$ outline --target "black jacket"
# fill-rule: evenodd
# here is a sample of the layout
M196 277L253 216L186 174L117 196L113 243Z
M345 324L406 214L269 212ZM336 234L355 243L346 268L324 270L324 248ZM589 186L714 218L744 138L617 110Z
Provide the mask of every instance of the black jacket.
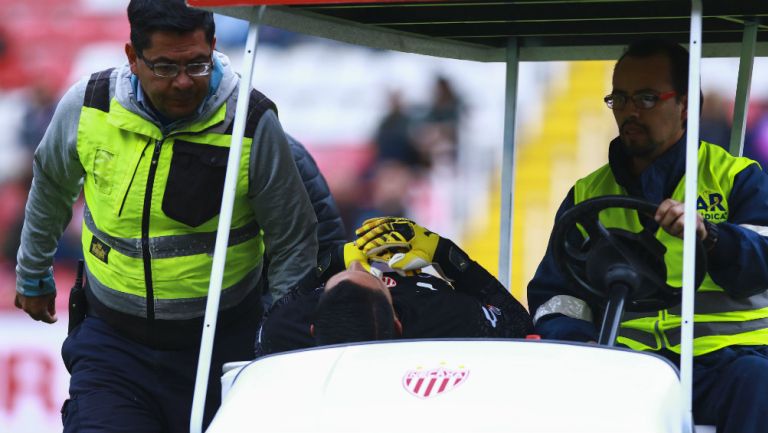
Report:
M403 339L433 338L521 338L531 332L532 324L528 312L492 275L475 262L468 260L462 264L461 268L441 263L441 268L448 278L453 281L452 285L442 279L425 274L411 277L401 276L395 273L384 273L384 280L392 294L395 311L403 326ZM310 347L316 345L309 331L315 307L323 290L316 285L296 288L272 307L263 320L256 343L256 356ZM326 275L334 274L340 269L334 264ZM452 242L446 241L459 251Z
M316 231L318 244L318 259L328 255L333 248L346 242L346 231L337 206L325 179L312 156L300 142L291 136L286 134L293 158L316 215L317 221ZM262 275L264 286L268 287L267 279L269 263L268 255L265 259ZM264 295L264 305L271 305L273 299L268 295Z

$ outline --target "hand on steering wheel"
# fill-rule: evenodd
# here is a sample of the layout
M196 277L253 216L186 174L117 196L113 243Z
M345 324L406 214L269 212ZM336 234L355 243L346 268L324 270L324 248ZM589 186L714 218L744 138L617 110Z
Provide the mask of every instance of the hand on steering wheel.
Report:
M560 270L576 290L575 295L583 297L584 292L593 297L605 298L611 284L618 278L626 280L621 282L629 285L632 289L626 304L627 311L651 311L670 307L679 304L682 288L668 285L664 255L667 249L655 236L656 227L649 228L646 224L638 234L622 229L605 227L598 217L601 211L611 208L630 209L648 217L652 222L658 207L649 202L626 196L603 196L584 201L563 214L556 223L553 232L552 244L555 260ZM696 257L695 288L700 287L706 273L706 256L700 238L697 242ZM579 230L583 241L576 243L575 230Z

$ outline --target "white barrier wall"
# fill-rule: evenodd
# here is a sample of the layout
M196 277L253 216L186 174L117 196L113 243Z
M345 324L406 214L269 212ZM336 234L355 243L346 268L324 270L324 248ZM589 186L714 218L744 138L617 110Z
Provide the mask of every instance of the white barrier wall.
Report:
M66 335L68 316L59 313L59 321L52 325L35 322L24 314L16 311L0 310L0 433L37 433L60 432L62 428L60 409L68 394L69 375L62 362L60 352L61 345Z

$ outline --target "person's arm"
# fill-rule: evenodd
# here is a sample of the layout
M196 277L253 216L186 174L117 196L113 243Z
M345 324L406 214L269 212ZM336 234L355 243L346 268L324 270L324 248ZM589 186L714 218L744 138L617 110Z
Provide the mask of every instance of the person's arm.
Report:
M558 268L554 259L551 236L545 254L533 278L528 285L527 292L529 307L534 322L534 332L546 339L552 339L576 341L597 341L597 330L594 324L592 308L585 300L567 294L565 288L568 284ZM573 188L571 189L556 213L555 221L559 220L562 214L574 206Z
M531 330L530 316L526 310L499 281L478 264L470 259L468 255L453 242L405 218L383 217L369 220L356 232L360 237L354 244L374 260L385 260L392 269L401 274L418 271L431 264L447 280L452 283L455 290L471 296L485 306L493 306L499 309L505 319L505 335L524 336Z
M274 304L267 312L261 322L255 344L255 356L260 357L265 355L316 346L310 331L314 310L317 304L321 290L316 287L312 288L301 283L299 287L293 289Z
M268 279L273 302L288 292L308 270L316 265L318 248L316 234L317 219L306 191L298 172L285 135L274 112L269 110L264 113L255 131L250 158L249 187L249 198L257 220L264 233L266 253L270 260Z
M320 256L338 244L346 242L346 231L337 206L326 181L312 156L302 144L291 136L287 135L288 140L296 165L313 207L318 221L317 230L318 246Z
M735 177L733 187L728 200L728 221L718 224L718 239L708 254L708 271L713 281L734 297L748 297L765 291L768 287L768 176L756 163L746 168Z
M479 264L473 260L451 240L441 237L437 245L433 259L447 279L452 282L455 291L472 296L485 306L493 306L499 309L503 318L508 335L522 337L530 333L532 329L531 317L525 308L498 280Z
M37 320L51 323L56 320L55 305L54 301L56 290L53 277L52 264L58 241L72 216L72 205L80 193L84 171L77 154L77 131L86 82L82 81L71 88L60 101L49 126L35 153L33 163L33 179L26 205L20 245L17 255L16 278L16 305Z

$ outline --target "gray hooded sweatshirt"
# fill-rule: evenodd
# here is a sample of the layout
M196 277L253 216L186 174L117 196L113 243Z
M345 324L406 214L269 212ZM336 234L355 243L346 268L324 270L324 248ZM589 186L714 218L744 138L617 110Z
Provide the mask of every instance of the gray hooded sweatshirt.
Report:
M270 261L268 277L271 298L277 300L297 283L299 279L316 265L317 248L316 229L316 216L294 162L288 142L274 110L267 110L256 125L250 156L249 188L248 197L258 223L264 232L265 252ZM43 286L39 281L50 278L54 255L58 241L72 216L72 206L82 189L84 173L77 151L78 126L88 78L85 78L71 87L63 97L35 154L33 163L34 177L26 206L25 217L17 259L17 293L28 296L42 295L51 291L29 289ZM136 80L127 64L112 71L110 79L110 98L115 97L122 106L155 124L167 135L177 128L211 117L223 103L227 103L227 112L222 131L233 122L240 79L233 71L227 57L220 53L215 53L216 73L221 77L217 87L211 90L194 118L174 122L162 128L151 112L136 99Z

